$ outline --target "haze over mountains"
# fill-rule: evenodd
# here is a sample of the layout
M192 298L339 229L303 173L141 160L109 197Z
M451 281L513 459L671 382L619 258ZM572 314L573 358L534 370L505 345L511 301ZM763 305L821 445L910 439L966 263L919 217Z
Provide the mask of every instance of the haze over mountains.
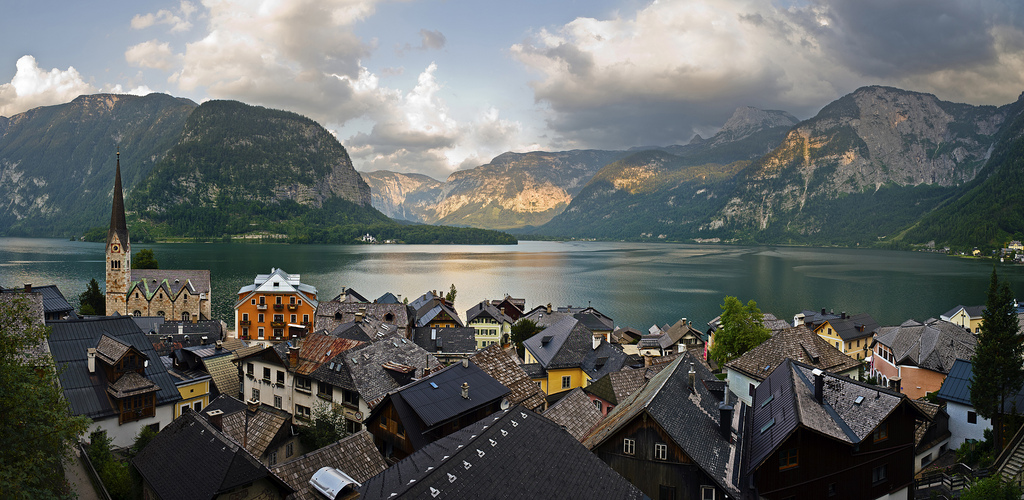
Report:
M940 101L935 96L886 87L864 87L833 102L803 123L786 112L740 107L712 138L695 137L685 145L641 147L625 151L583 150L556 152L503 153L484 165L452 174L442 182L423 175L380 171L355 174L345 148L316 123L294 114L225 101L196 103L159 94L146 96L94 95L0 119L0 190L7 201L0 209L0 231L9 235L65 235L72 230L102 225L108 214L113 164L111 151L120 144L129 208L148 221L166 225L183 216L197 224L232 225L234 235L248 219L217 216L226 209L262 214L267 223L287 221L318 226L305 212L329 206L334 218L352 211L361 213L350 220L381 221L368 204L390 217L415 222L505 230L525 235L604 239L861 245L866 244L950 244L956 246L995 246L1024 233L1021 173L1022 100L1002 106L977 106Z

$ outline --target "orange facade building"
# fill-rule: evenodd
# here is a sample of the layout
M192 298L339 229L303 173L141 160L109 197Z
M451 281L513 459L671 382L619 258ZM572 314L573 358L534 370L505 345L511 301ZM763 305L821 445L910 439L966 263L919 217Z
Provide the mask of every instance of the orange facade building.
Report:
M317 305L317 291L315 287L300 283L300 274L289 274L280 269L275 268L268 274L257 275L253 284L240 288L235 306L235 331L239 339L260 342L267 345L288 340L294 337L303 335L311 329Z

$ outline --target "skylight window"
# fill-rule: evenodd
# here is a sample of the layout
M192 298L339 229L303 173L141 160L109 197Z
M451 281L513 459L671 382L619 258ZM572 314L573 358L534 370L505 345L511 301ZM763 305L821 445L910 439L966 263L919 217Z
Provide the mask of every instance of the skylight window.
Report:
M435 382L431 381L430 384L430 385L432 388L437 389L438 387Z
M863 397L865 396L858 396L855 401L854 403L858 405L862 403L865 398Z

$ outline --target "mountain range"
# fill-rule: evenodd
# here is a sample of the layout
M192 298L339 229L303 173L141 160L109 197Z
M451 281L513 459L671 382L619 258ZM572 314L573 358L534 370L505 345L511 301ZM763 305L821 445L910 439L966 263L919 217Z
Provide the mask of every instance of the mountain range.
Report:
M687 144L612 150L505 153L476 168L454 172L442 181L418 174L383 171L356 173L343 146L318 124L297 114L227 101L194 102L161 94L82 96L68 104L33 109L0 121L0 191L8 201L0 208L1 235L64 235L84 227L103 226L108 213L114 149L121 147L129 217L151 236L211 237L275 230L304 241L342 241L367 228L399 227L386 217L417 223L505 230L529 238L566 238L842 245L997 247L1010 238L1024 239L1024 190L1021 186L1024 125L1022 100L1002 106L977 106L943 101L932 95L885 87L864 87L831 103L804 122L785 112L742 107L711 138L693 137Z

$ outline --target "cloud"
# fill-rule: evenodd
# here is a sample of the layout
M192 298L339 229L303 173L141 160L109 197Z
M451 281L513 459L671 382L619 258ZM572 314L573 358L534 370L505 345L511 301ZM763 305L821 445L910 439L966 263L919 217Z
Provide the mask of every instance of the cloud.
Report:
M142 15L135 15L131 20L130 24L133 29L144 29L159 24L165 24L170 26L170 33L179 32L191 30L192 26L190 19L192 15L197 9L195 5L186 0L181 0L177 14L170 11L162 9L155 13L149 13Z
M705 134L721 125L737 106L750 105L766 109L784 109L806 119L826 104L862 85L883 84L938 94L940 98L982 104L1000 104L1012 101L1024 87L1021 28L1011 22L1024 22L1024 8L1012 2L986 2L983 6L964 0L809 0L784 8L768 0L718 0L697 2L652 2L634 12L604 19L578 18L562 26L539 30L509 50L514 58L537 75L531 86L536 101L547 109L547 121L555 147L625 147L646 144L685 143L696 131Z
M169 71L173 68L180 56L173 54L169 43L165 42L161 43L156 40L152 40L130 47L125 53L125 58L128 63L139 67L152 68Z
M432 31L424 29L420 29L421 41L421 48L424 50L431 49L440 50L446 45L446 37L439 31Z
M17 71L10 83L0 84L0 116L10 116L36 107L64 103L69 101L82 94L96 93L97 89L85 81L74 67L70 67L66 70L52 69L47 71L39 67L34 57L29 54L18 59L16 65Z

